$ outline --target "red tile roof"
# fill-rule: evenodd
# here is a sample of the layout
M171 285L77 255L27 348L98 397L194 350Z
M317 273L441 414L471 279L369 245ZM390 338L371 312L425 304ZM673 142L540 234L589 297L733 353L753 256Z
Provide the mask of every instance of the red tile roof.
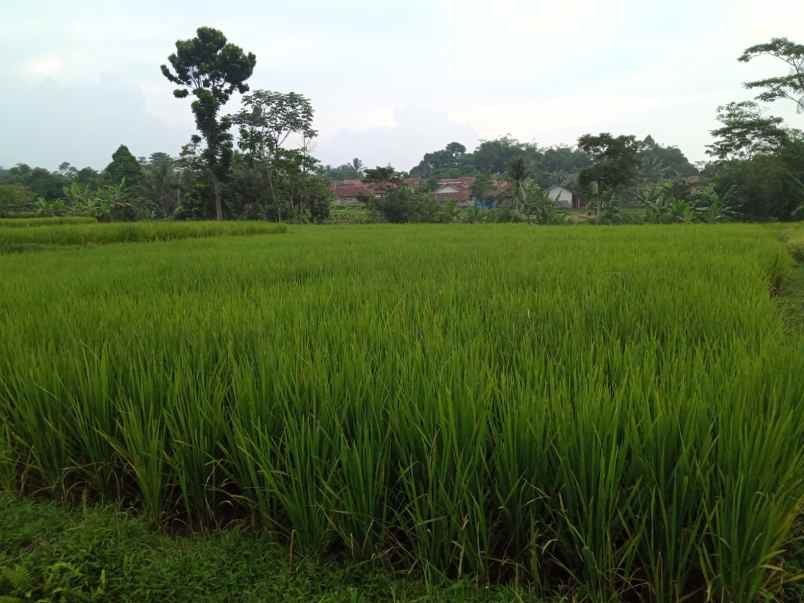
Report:
M457 178L439 179L434 194L436 200L444 202L468 203L472 198L472 187L476 179L473 175ZM361 196L375 196L380 195L397 185L390 183L368 183L354 179L334 182L329 186L338 200L348 200L355 199ZM507 181L498 181L493 183L493 196L502 192L508 187ZM424 182L420 178L408 178L403 181L404 185L413 188L417 188ZM438 191L448 187L454 189L453 191L439 193Z

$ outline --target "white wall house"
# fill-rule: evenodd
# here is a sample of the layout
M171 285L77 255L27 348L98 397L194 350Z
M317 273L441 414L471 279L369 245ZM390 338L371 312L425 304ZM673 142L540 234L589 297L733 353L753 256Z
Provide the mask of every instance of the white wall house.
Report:
M554 202L557 207L565 209L571 209L573 206L573 193L569 190L560 186L554 186L549 189L548 194L549 198Z

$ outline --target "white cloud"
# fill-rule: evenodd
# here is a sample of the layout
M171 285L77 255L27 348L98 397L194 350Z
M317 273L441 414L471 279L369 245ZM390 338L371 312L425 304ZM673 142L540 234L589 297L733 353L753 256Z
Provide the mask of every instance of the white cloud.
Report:
M458 141L471 148L478 140L477 132L471 127L452 119L446 114L421 106L409 105L396 108L393 112L393 125L344 128L334 131L324 132L316 145L316 152L323 162L336 165L350 161L354 157L358 157L368 166L391 164L398 169L408 170L415 165L426 152L445 147L450 141Z
M423 154L456 139L471 147L479 137L490 138L506 134L542 144L573 143L581 133L609 130L616 133L653 134L659 142L679 145L692 159L702 158L718 104L752 97L741 82L784 72L784 67L765 58L746 65L735 61L744 48L778 35L801 39L804 3L797 0L762 0L681 0L665 3L630 0L429 0L378 0L373 4L312 0L305 6L242 0L236 13L222 15L210 4L177 0L169 6L155 0L62 2L18 3L0 24L0 74L9 85L5 104L18 112L12 129L19 137L0 140L6 164L20 157L32 162L70 158L73 143L51 135L49 143L32 145L17 124L34 124L42 133L59 132L65 126L56 119L82 122L81 156L98 165L107 160L109 138L154 139L153 150L179 151L165 146L188 139L195 127L188 103L173 99L170 85L158 71L178 38L188 38L201 22L221 28L232 41L258 55L257 68L249 83L255 88L300 92L312 98L320 136L316 151L325 162L339 163L358 156L369 164L391 162L402 169L415 165ZM130 133L126 121L102 120L110 108L125 101L141 117L137 123L155 130ZM67 91L82 102L71 107L82 115L66 116L56 95ZM768 108L802 128L804 121L790 107L779 103ZM103 86L108 82L124 82L125 91ZM59 84L50 95L43 84L53 81ZM235 97L225 110L237 111Z
M42 56L29 61L23 65L22 72L26 75L38 77L52 77L60 75L65 71L65 63L62 57L56 56Z

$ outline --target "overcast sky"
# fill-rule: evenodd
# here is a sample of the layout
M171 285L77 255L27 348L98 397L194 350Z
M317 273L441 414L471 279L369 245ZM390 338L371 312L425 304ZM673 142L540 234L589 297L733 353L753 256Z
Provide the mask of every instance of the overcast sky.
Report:
M194 131L188 99L177 100L159 70L179 39L190 38L201 24L218 28L233 42L258 56L250 87L303 93L313 100L319 133L314 152L324 163L341 164L359 156L367 165L392 163L396 168L409 169L426 153L456 140L473 149L479 140L507 135L542 145L573 144L582 133L603 131L653 136L659 143L679 146L693 161L703 159L717 105L751 97L741 84L749 79L786 73L770 59L745 64L735 61L745 47L779 35L804 42L804 0L549 0L372 0L307 0L300 2L165 0L0 0L0 166L21 162L53 168L63 161L102 168L118 145L124 142L137 157L160 151L176 154ZM790 125L804 128L804 115L796 115L791 104L776 103L769 110L785 117ZM226 109L235 112L238 100L232 99Z

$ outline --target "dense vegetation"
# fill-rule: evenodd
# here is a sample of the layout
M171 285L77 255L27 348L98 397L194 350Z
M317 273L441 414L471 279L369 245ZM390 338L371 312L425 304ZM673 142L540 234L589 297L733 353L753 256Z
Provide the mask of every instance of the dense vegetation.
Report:
M490 226L308 228L283 237L211 239L141 246L135 254L123 247L0 258L0 326L5 344L0 353L0 405L4 483L13 489L136 504L152 524L195 529L240 520L277 534L303 555L331 554L439 575L524 580L545 594L569 587L669 601L708 589L724 600L748 601L780 590L804 483L804 354L788 335L772 296L791 260L775 231L753 226L540 229Z
M468 582L451 584L427 584L408 575L392 575L378 567L325 563L288 552L287 548L263 535L234 529L188 538L177 538L155 532L143 521L112 507L72 507L0 495L0 601L11 603L36 600L74 602L124 601L133 603L196 602L369 603L436 603L443 602L466 603L545 603L542 598L517 585L485 585L481 588Z

